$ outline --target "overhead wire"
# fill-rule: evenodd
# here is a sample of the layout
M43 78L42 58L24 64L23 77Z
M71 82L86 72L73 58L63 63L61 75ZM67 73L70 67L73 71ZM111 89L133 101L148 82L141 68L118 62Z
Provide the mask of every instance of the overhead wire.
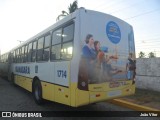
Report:
M141 46L146 46L143 48L145 51L149 49L147 48L153 47L151 48L153 52L153 49L156 49L156 52L158 48L158 51L160 47L157 45L160 41L160 38L150 38L148 39L138 39L138 41L135 41L136 45L136 49L139 49L143 47ZM160 10L160 8L159 8L152 10L142 13L136 15L123 19L124 20L128 20L132 19L145 15L156 12ZM132 4L123 8L118 9L113 11L112 9L111 15L113 13L114 13L124 10L125 10L133 6L137 6L140 2L136 2L138 3ZM107 9L113 6L114 5L118 4L118 3L123 1L121 0L117 3L114 3L109 6L106 6L105 9L107 8ZM125 2L124 0L123 2ZM143 2L142 0L141 2Z
M156 43L156 44L160 42L160 41L143 41L139 42L139 41L134 43L139 44L151 44Z
M142 13L134 16L131 16L132 17L124 18L123 20L129 20L129 19L132 19L137 17L152 13L160 10L160 8ZM121 0L115 3L115 2L109 6L107 6L101 10L107 9L113 6L113 5L115 5L121 2L122 3L122 2L126 2L125 0ZM122 9L118 9L118 10L116 10L110 13L115 13L121 11L121 10L125 9L125 8L122 8ZM140 2L127 6L126 8L132 7L132 6L136 6L137 4L141 2ZM101 6L95 7L98 8L101 7ZM103 6L103 5L102 6Z
M159 38L155 38L145 39L137 39L138 41L142 41L155 40L160 40L160 36Z
M137 15L127 18L126 18L122 20L127 20L135 18L141 16L155 12L160 10L160 8L153 10L143 13Z
M135 4L132 4L123 8L118 9L112 12L111 10L110 14L111 14L119 12L123 10L125 10L132 7L139 5L139 3L144 2L144 0L140 2L136 2Z

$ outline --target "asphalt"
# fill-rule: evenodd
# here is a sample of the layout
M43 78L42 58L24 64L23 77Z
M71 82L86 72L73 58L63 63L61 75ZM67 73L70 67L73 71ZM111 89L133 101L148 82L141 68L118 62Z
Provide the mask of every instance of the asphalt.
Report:
M144 89L140 89L136 88L136 91L134 95L126 97L121 98L121 100L123 100L139 105L146 107L148 107L152 109L155 109L160 111L160 92L150 90Z

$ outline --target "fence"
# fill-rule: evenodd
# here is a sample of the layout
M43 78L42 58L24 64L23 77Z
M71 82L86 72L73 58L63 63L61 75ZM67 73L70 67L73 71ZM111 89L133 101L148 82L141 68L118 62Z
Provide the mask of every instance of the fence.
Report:
M137 58L136 61L136 67L137 65L136 74L137 72L136 79L136 84L137 88L147 89L151 90L158 91L160 92L160 58Z

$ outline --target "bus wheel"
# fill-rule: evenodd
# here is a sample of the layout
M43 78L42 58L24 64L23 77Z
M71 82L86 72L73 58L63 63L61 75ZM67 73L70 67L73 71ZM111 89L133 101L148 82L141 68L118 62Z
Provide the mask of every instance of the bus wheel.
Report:
M36 80L33 85L33 95L35 102L39 105L41 105L43 103L42 94L42 89L41 84L39 80Z

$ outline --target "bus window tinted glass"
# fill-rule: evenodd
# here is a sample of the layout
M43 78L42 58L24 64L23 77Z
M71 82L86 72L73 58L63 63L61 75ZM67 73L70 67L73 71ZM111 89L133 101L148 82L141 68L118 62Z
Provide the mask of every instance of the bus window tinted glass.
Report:
M43 47L44 37L43 37L39 39L38 42L38 49L42 49Z
M36 54L37 41L35 41L34 43L33 41L33 45L32 56L32 62L35 62Z
M20 62L19 61L19 49L17 49L16 52L16 63Z
M25 53L24 58L24 62L27 62L27 57L28 49L28 45L26 45L25 48Z
M63 44L61 51L62 57L62 59L68 59L72 58L73 47L72 42L68 42L68 43Z
M57 29L59 30L54 31L52 35L52 45L58 44L61 43L62 29Z
M21 60L21 48L19 48L19 50L18 61L20 64Z
M38 41L37 54L37 61L42 61L43 51L43 47L44 37L40 38Z
M63 36L63 42L64 42L68 41L73 40L74 29L74 25L72 24L64 28L62 38Z
M44 49L43 55L43 59L44 61L48 61L49 59L49 52L50 48L49 50L51 39L51 35L46 35L48 36L45 36Z
M23 45L22 49L21 60L21 62L24 62L24 51L25 49Z
M32 48L32 43L30 43L28 47L28 62L31 62Z
M51 35L47 35L46 37L45 35L45 41L44 48L51 46L50 45Z
M44 51L43 55L43 59L44 61L48 61L49 59L49 48L45 48Z
M52 45L51 54L51 60L61 59L60 58L60 54L61 48L61 44L53 46Z

